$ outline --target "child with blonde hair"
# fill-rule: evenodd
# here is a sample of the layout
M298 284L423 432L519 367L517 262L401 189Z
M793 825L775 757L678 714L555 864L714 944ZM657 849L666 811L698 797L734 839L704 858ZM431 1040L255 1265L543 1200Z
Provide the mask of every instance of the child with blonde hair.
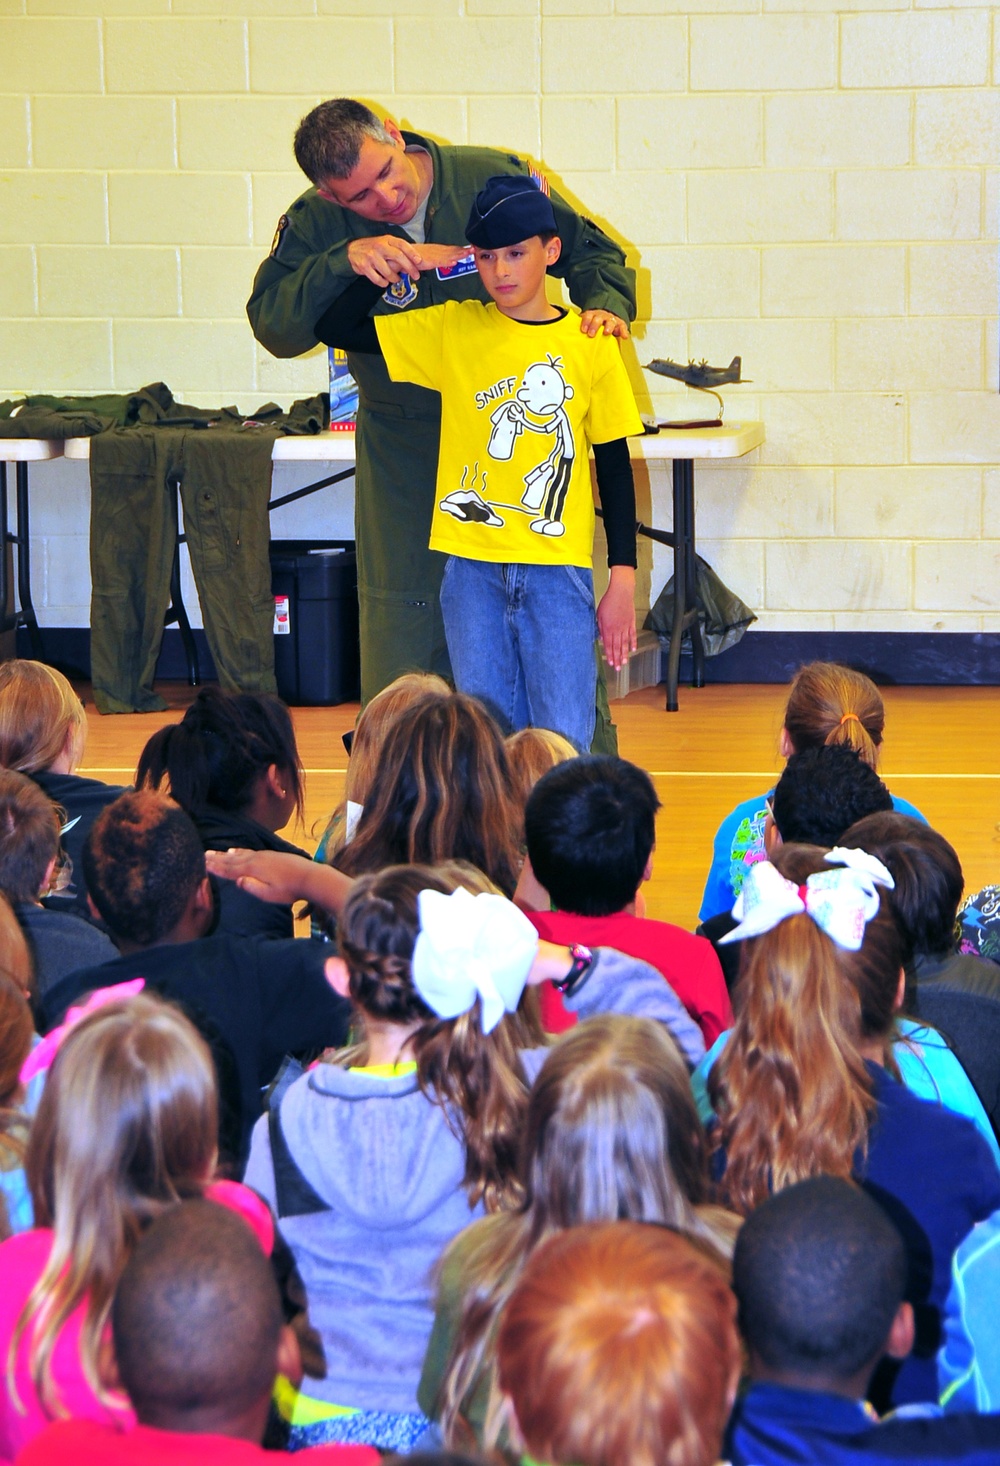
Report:
M254 1226L262 1246L269 1253L274 1233L265 1208L241 1185L213 1182L218 1124L215 1075L209 1050L192 1025L178 1010L142 995L107 1003L68 1031L51 1067L28 1145L26 1164L35 1228L0 1244L0 1352L5 1387L0 1392L0 1460L9 1460L53 1418L73 1416L126 1425L133 1419L127 1399L104 1385L99 1367L99 1354L117 1280L134 1244L148 1222L181 1199L207 1195L241 1212Z
M124 788L81 776L77 771L84 755L87 732L86 714L79 697L63 674L41 662L13 659L0 664L0 767L28 775L63 813L62 842L69 879L63 890L47 898L51 906L89 917L81 865L82 849L91 826L102 808L124 792Z

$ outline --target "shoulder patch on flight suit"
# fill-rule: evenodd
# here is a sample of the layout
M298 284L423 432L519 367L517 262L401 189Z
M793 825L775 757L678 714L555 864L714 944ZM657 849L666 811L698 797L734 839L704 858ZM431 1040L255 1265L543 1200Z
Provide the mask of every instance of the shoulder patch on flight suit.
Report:
M550 196L550 187L547 178L538 170L529 166L529 175L536 186L546 197Z
M269 257L275 260L278 256L284 234L289 225L289 218L286 212L279 218L272 244Z
M417 298L418 293L416 283L405 273L401 273L398 281L389 285L383 294L382 298L386 304L398 308L404 308Z

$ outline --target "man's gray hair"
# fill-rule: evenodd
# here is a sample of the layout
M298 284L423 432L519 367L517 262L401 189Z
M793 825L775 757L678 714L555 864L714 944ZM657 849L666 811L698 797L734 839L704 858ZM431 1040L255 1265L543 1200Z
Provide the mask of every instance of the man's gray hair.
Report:
M301 169L314 185L320 186L328 179L345 179L357 165L364 138L369 137L378 142L392 144L394 140L374 112L362 103L349 98L340 98L323 102L310 111L299 123L294 140L294 155Z

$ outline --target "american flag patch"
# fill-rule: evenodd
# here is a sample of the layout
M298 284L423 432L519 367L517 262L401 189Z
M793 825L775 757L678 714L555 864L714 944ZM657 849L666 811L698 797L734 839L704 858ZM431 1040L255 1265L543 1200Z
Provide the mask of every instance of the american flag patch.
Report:
M530 168L529 174L536 187L546 196L550 196L550 187L547 178L537 170Z

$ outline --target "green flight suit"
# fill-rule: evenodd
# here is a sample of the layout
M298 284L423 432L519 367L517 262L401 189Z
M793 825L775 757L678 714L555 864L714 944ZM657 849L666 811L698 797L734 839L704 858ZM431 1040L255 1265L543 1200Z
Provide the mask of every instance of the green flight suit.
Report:
M134 393L64 398L40 395L0 404L0 436L48 437L91 436L91 672L95 702L101 713L162 710L168 705L153 687L178 531L177 498L180 493L191 562L204 615L205 632L222 687L230 691L275 692L273 626L268 520L273 442L277 434L319 434L327 426L326 399L319 397L295 403L288 413L268 402L248 420L234 407L203 409L176 402L167 386L157 382Z
M439 588L445 557L428 549L436 479L440 418L440 395L412 385L391 382L381 357L351 352L348 363L359 385L355 507L362 660L362 701L367 701L399 674L414 669L450 673L439 603ZM350 241L390 233L407 239L406 229L373 221L321 199L313 187L297 199L280 221L271 255L259 268L247 309L255 337L276 357L295 357L318 345L314 325L341 292L357 279L347 258ZM552 190L551 197L562 242L562 256L550 272L566 280L572 300L582 309L605 309L630 321L635 315L634 272L625 265L622 249ZM424 219L426 243L464 244L467 219L475 196L492 175L530 173L529 165L514 155L486 148L442 146L412 133L404 133L405 143L423 148L432 156L434 178ZM374 314L467 299L489 299L475 270L465 273L429 271L412 283L412 298L397 306L383 296ZM606 711L606 691L601 677L598 690Z

